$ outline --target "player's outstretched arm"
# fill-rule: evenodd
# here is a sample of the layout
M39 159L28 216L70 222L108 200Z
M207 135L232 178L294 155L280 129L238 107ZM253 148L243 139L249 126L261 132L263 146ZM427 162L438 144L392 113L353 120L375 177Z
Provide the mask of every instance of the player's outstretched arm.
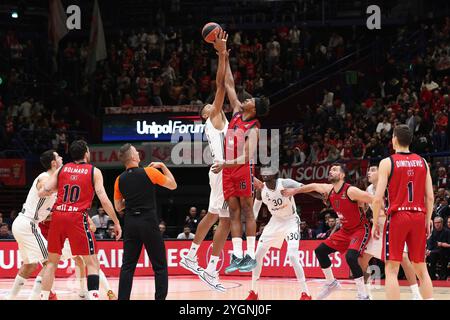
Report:
M61 169L59 169L56 171L48 178L44 181L43 179L42 183L38 184L38 196L41 198L47 197L51 195L53 193L57 191L58 174Z
M317 192L323 195L324 194L328 194L331 190L333 185L329 184L316 183L312 183L310 184L302 185L301 187L295 188L288 188L284 190L281 191L282 195L287 197L292 196L299 193L306 193Z
M115 211L111 202L108 197L104 188L102 172L98 168L94 168L94 188L97 195L105 211L114 223L114 227L116 234L116 240L120 239L122 232L120 224Z
M241 102L239 101L236 93L234 80L229 61L228 57L226 60L226 65L225 84L226 92L231 105L233 109L233 114L234 114L241 111L242 107L241 106Z
M212 116L216 115L222 111L225 95L226 93L225 84L226 62L228 55L226 44L228 38L228 34L224 31L221 31L217 36L214 45L215 48L219 57L218 66L216 76L216 84L217 88L214 101L213 103Z
M380 234L379 224L377 222L383 208L385 191L386 189L391 168L390 158L385 158L380 162L378 172L379 172L378 177L378 181L375 195L372 202L373 221L376 223L373 224L372 231L373 237L379 240Z
M372 203L374 198L373 195L369 194L369 193L358 188L357 187L351 186L348 190L347 194L352 201L357 201L363 203L371 204Z

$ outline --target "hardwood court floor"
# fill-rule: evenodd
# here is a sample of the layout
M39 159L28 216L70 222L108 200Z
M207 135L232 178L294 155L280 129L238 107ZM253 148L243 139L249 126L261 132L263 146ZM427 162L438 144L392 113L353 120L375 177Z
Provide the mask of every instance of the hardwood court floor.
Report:
M217 292L212 290L195 276L171 276L169 280L169 293L167 298L173 300L241 300L245 299L250 289L251 282L250 277L222 277L221 281L228 290L224 293ZM263 278L258 281L260 300L297 300L301 296L295 279L289 278ZM135 277L132 294L132 300L154 300L154 277ZM67 279L56 279L54 286L59 300L79 299L77 293L77 284L74 277ZM356 300L356 289L353 282L348 280L341 280L341 289L331 294L327 299L338 300ZM438 300L450 300L450 281L435 281L434 298ZM314 300L323 284L323 279L308 279L307 283ZM7 292L13 283L12 279L0 279L0 300ZM385 298L384 286L380 285L372 290L373 300L381 300ZM21 292L18 299L27 299L33 284L33 280L29 280ZM401 281L401 300L410 299L411 293L405 282ZM110 285L117 295L118 278L109 278ZM107 299L105 290L100 289L101 299Z

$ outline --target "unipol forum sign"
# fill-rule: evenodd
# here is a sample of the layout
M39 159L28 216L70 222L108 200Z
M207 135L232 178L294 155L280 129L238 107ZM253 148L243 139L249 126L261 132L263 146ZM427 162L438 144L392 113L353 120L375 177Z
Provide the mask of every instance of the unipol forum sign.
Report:
M103 141L107 142L114 141L171 141L174 136L187 136L192 141L199 140L203 140L204 125L198 115L188 114L158 113L160 114L141 114L119 115L105 115L103 121Z

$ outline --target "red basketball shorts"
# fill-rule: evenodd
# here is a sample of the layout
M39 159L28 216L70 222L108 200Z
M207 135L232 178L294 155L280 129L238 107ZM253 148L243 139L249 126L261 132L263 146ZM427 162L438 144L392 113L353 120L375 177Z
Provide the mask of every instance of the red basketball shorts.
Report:
M231 197L252 197L254 190L253 180L254 172L254 165L245 164L238 167L232 168L227 168L223 169L223 174L222 179L223 187L224 199L227 200Z
M52 220L50 226L48 237L48 251L51 253L55 253L61 255L66 237L69 241L71 250L73 256L82 255L92 255L97 253L95 242L95 238L89 229L89 226L87 217L87 213L73 212L64 212L54 211L52 214Z
M415 263L421 263L425 262L426 250L426 228L425 224L426 216L424 212L397 211L390 214L387 217L383 233L383 247L382 256L385 262L386 260L401 262L403 259L404 246L406 242L408 247L409 259Z
M370 238L370 228L368 224L365 224L360 227L350 230L341 229L334 233L328 238L324 242L324 244L333 249L342 253L348 250L356 250L361 256L364 251Z

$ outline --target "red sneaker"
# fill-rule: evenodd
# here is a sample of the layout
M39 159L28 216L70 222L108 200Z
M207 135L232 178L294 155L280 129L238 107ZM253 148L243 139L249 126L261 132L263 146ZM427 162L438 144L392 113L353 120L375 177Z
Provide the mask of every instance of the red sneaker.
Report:
M49 298L49 300L58 300L56 293L52 291L50 291Z
M249 293L248 297L244 300L259 300L258 295L259 294L256 294L252 289Z
M304 292L303 291L299 300L312 300L312 297L307 294Z

